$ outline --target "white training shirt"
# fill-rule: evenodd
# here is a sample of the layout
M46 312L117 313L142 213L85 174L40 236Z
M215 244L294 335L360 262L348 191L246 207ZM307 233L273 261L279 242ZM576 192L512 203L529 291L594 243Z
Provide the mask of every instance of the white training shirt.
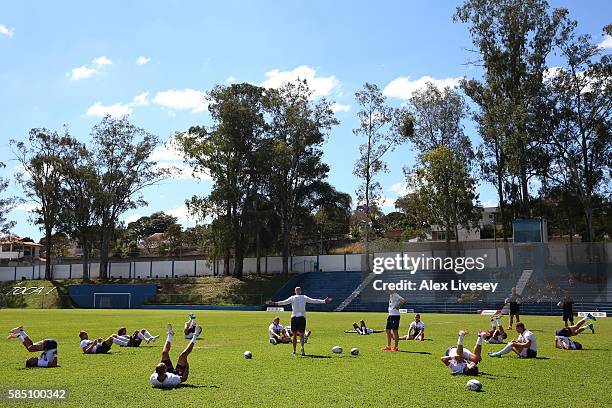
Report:
M314 299L304 295L293 295L287 299L282 301L277 302L278 305L283 305L292 304L292 312L291 317L306 317L306 303L317 304L325 304L325 300L321 299Z
M390 296L389 301L388 312L390 316L399 316L400 314L399 309L398 311L398 306L401 300L401 296L400 295L396 293L392 293Z
M458 351L456 347L452 347L448 354L452 358L449 363L448 367L452 374L463 374L463 369L467 366L467 362L469 359L471 352L468 348L463 348L463 361L459 362L455 359L458 355Z
M576 350L576 346L574 342L567 337L563 336L556 336L556 339L560 340L567 345L568 345L571 350Z
M81 349L87 348L93 341L89 339L85 339L80 342L80 345ZM90 353L95 353L97 349L98 345L95 345L90 351Z
M150 380L153 387L162 388L174 388L178 386L182 382L181 377L175 374L170 373L166 373L166 378L161 383L158 379L158 374L154 372L150 377Z
M276 325L273 323L271 323L269 327L269 336L272 340L272 338L277 338L273 335L275 334L280 335L284 328L281 324Z
M57 349L50 349L52 350L47 350L43 352L42 353L38 360L37 365L39 367L47 367L49 363L51 363L56 357L57 353Z
M530 331L526 329L519 335L518 340L521 342L526 342L531 339L531 344L529 348L535 352L537 352L537 348L535 335Z
M410 329L416 329L414 330L418 333L417 334L424 330L425 326L425 325L422 320L417 323L416 321L413 321L410 325Z

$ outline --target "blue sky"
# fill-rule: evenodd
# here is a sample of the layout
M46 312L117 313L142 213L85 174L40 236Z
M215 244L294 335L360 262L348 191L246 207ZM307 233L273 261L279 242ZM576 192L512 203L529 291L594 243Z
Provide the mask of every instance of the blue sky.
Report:
M11 179L17 165L8 145L8 139L24 139L30 128L43 127L60 130L65 123L75 137L86 140L92 127L105 112L119 115L130 112L132 122L165 140L192 125L210 123L202 93L219 84L246 82L275 86L288 79L300 76L310 80L317 94L335 101L340 125L333 129L325 146L325 161L331 165L330 182L340 190L353 194L358 184L352 174L360 142L351 132L357 124L354 94L366 81L378 84L389 97L390 104L399 105L428 78L439 84L454 84L460 76L478 77L480 73L466 64L471 46L466 27L451 20L458 2L386 1L317 1L252 1L182 2L172 5L158 1L106 1L95 4L75 1L47 2L4 2L0 7L0 158L7 166L0 174ZM210 188L211 180L194 180L186 172L144 192L149 206L125 214L126 221L161 209L177 216L184 225L193 225L183 201L194 194L205 194ZM599 33L612 15L612 1L554 1L551 5L567 7L578 22L580 31L594 35L597 41L606 41ZM402 190L403 166L414 165L414 150L406 144L388 156L390 172L380 177L387 211L393 210L392 202ZM42 233L27 220L29 206L26 202L10 214L17 223L13 233L38 239ZM169 148L160 148L155 155L166 164L180 164L179 158ZM481 203L496 204L495 191L487 184L479 188ZM480 139L469 122L465 128L476 146ZM20 187L13 183L9 192L20 195ZM612 48L612 38L605 42Z

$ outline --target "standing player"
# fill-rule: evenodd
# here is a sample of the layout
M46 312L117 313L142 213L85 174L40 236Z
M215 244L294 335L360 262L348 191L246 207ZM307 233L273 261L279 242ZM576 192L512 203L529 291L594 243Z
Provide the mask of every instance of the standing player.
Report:
M126 327L120 327L117 334L119 338L123 339L128 343L124 344L126 345L120 344L120 346L124 347L139 347L143 340L147 343L157 340L161 336L159 335L154 336L146 329L142 329L138 331L135 331L132 335L128 336Z
M85 354L106 354L111 348L113 343L126 346L127 342L123 339L119 338L117 334L113 334L105 340L101 338L94 340L89 340L87 332L83 330L79 333L79 337L81 341L80 346L82 350Z
M151 374L150 379L152 386L158 388L174 388L187 381L189 372L188 356L192 351L196 341L202 330L202 326L196 326L195 330L187 346L179 356L175 369L170 359L169 353L173 336L172 325L168 323L167 328L167 339L162 352L161 362L155 368L155 372Z
M511 295L505 299L505 303L509 304L510 312L509 311L510 319L508 330L512 330L513 322L513 318L516 317L517 324L520 320L520 305L522 302L522 297L518 293L516 287L513 287Z
M524 323L520 322L516 326L516 330L519 334L517 340L510 341L504 348L497 352L490 352L487 354L491 357L499 357L512 351L514 351L520 358L535 358L537 355L537 347L535 335L530 331L525 328Z
M26 359L26 367L39 367L44 368L57 367L58 360L57 357L57 342L52 339L46 339L33 343L32 341L24 330L22 326L18 326L10 331L7 337L8 339L13 338L19 338L26 349L30 352L42 352L41 357L33 357Z
M402 340L415 340L424 341L424 332L425 326L424 322L420 318L420 314L417 313L415 316L415 320L411 323L407 335L403 336L398 339Z
M400 313L399 310L400 306L405 303L405 299L395 292L388 290L389 296L388 316L386 325L387 345L381 350L386 351L398 352L399 336ZM394 347L391 347L392 338L394 341Z
M481 361L482 337L479 333L476 343L473 354L470 350L463 348L463 339L467 332L463 330L460 330L456 347L449 347L446 351L445 356L441 358L442 363L448 367L453 375L459 374L470 375L477 375L479 371L477 364Z
M564 298L564 299L557 304L557 307L562 308L563 312L562 314L562 318L564 322L565 327L574 326L574 302L568 292Z
M291 321L292 343L294 356L296 354L297 336L300 338L301 354L305 355L304 345L305 341L306 321L306 303L319 304L327 304L331 302L333 298L327 297L324 299L314 299L302 294L301 286L294 289L294 295L282 301L277 302L267 301L266 304L270 306L279 306L291 304L292 308Z

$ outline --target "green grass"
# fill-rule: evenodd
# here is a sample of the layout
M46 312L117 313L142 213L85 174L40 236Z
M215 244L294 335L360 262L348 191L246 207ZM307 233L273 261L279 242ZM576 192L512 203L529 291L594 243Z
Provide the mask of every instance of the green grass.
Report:
M596 334L582 334L579 338L586 349L582 351L562 351L553 348L553 332L562 323L560 317L524 316L524 323L537 335L539 359L530 360L518 359L512 354L500 359L484 358L480 365L484 393L465 391L466 376L453 376L439 361L447 346L456 342L457 332L461 327L471 331L464 343L472 349L477 329L488 327L487 318L475 315L423 315L431 342L401 342L400 353L381 352L385 339L384 333L365 336L344 333L355 319L364 318L371 327L383 328L386 315L378 313L309 313L308 326L314 331L306 350L312 357L291 357L289 345L271 346L267 340L267 327L273 315L266 312L197 312L198 320L204 327L203 335L190 357L190 375L188 383L195 387L166 391L150 388L149 377L160 357L166 322L172 322L178 330L185 320L186 311L122 310L4 310L0 311L0 325L3 332L21 323L34 341L50 336L59 342L59 367L51 369L24 369L24 360L30 355L17 340L0 340L0 360L2 364L2 380L0 388L69 388L69 402L60 406L159 406L163 404L181 407L261 407L291 405L293 400L299 400L301 407L403 406L426 407L518 406L543 407L585 406L592 407L611 406L609 384L610 376L612 320L603 318L595 322ZM163 334L158 342L138 349L113 347L110 355L83 355L79 350L77 332L86 328L92 336L108 336L120 325L127 325L129 330L145 326L155 334ZM176 335L171 354L174 362L187 341ZM330 349L335 345L344 346L345 354L332 356ZM362 350L358 358L351 357L346 353L353 346ZM245 360L242 353L247 349L253 352L253 360ZM410 316L403 316L401 330L407 329ZM483 353L502 347L484 344ZM282 323L288 323L289 313L282 313ZM29 406L43 406L40 402Z

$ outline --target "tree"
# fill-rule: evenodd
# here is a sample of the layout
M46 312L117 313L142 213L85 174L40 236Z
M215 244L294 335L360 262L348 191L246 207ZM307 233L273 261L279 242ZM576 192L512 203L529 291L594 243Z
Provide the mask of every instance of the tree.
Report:
M61 169L66 148L74 142L66 130L63 136L56 132L42 128L30 130L26 143L11 139L10 143L14 150L15 155L21 166L23 171L17 174L17 179L23 188L27 199L35 203L36 207L32 212L34 217L34 222L44 230L44 237L46 258L45 269L45 279L52 279L51 256L52 258L53 233L58 227L60 222L59 217L62 201L60 185L62 180Z
M582 206L586 227L584 240L590 242L594 240L593 216L596 194L610 194L612 167L612 137L611 133L612 107L612 57L608 54L603 56L600 48L592 42L591 36L575 34L577 23L567 19L557 39L558 49L566 65L553 71L548 82L551 107L551 131L547 143L550 153L552 170L544 176L555 184L562 186L578 198ZM606 28L608 34L612 34L612 24Z
M9 182L7 179L0 177L0 235L8 235L16 222L7 220L7 216L12 210L17 202L17 198L13 197L6 197L1 194L8 188ZM0 168L4 168L5 164L0 161Z
M338 123L332 111L330 102L324 99L312 102L313 93L306 81L299 81L288 83L277 90L268 90L271 115L271 138L269 170L266 187L269 197L275 208L281 223L281 232L280 243L282 259L282 272L287 275L289 268L288 262L292 240L297 227L296 223L301 213L311 214L317 207L318 199L330 189L326 181L330 167L322 161L323 152L322 147L329 130Z
M89 279L89 261L91 256L92 244L97 240L95 235L100 215L96 212L100 193L99 189L100 185L91 153L87 149L85 145L72 139L67 145L62 157L60 169L61 175L61 183L58 187L60 191L60 202L61 210L59 216L58 230L67 234L78 241L82 248L83 279Z
M92 129L93 145L92 151L97 175L100 185L100 195L97 209L99 213L102 237L100 252L100 278L107 279L109 253L114 231L119 220L120 215L131 209L146 204L141 195L142 189L155 184L167 176L168 171L157 166L155 161L150 160L151 154L158 144L158 138L142 129L132 124L127 117L117 118L106 116Z
M233 250L235 260L233 274L238 277L242 275L243 260L248 241L247 236L249 232L245 227L252 215L248 210L260 189L261 175L270 166L261 159L265 151L262 147L266 129L265 112L265 93L263 88L244 83L227 86L217 86L209 94L210 103L209 110L214 123L210 128L194 126L188 132L177 135L177 141L186 158L186 162L191 165L196 173L206 173L213 179L213 186L208 196L204 197L195 196L187 203L190 211L201 219L211 216L217 217L213 227L220 235L213 242L219 244L224 258L224 273L229 273L231 251Z
M415 191L414 202L418 217L427 221L429 227L434 225L443 227L446 232L445 237L448 244L453 234L458 243L458 227L461 226L468 229L475 228L480 218L480 208L476 206L478 197L476 193L476 181L471 175L465 161L447 146L442 145L423 154L418 167L413 170L408 178L413 183L411 187Z
M141 217L135 221L131 222L127 225L127 233L130 239L139 242L145 238L156 233L165 233L169 228L177 223L177 217L166 214L162 211L153 213L149 216L145 216Z
M363 205L365 212L365 239L366 267L368 272L370 267L369 256L369 243L371 223L370 214L372 208L377 206L380 199L380 185L376 178L379 173L387 171L386 164L383 160L385 154L393 150L398 145L405 142L414 132L412 117L403 109L393 108L386 105L386 98L377 86L369 83L365 83L362 90L357 92L355 96L360 109L357 115L360 123L359 127L353 129L353 133L358 137L366 138L366 142L360 146L360 156L354 167L353 174L362 180L357 192L358 205Z
M557 10L549 14L546 0L466 0L456 11L454 19L468 24L473 44L477 47L485 73L482 81L475 80L463 81L462 86L467 94L480 107L475 117L484 141L483 169L487 175L487 181L494 181L499 197L500 212L505 220L506 180L512 187L517 183L516 194L521 215L527 218L530 214L529 180L543 172L541 136L543 132L545 117L543 113L544 90L543 79L546 69L546 59L554 44L554 38L563 14Z

